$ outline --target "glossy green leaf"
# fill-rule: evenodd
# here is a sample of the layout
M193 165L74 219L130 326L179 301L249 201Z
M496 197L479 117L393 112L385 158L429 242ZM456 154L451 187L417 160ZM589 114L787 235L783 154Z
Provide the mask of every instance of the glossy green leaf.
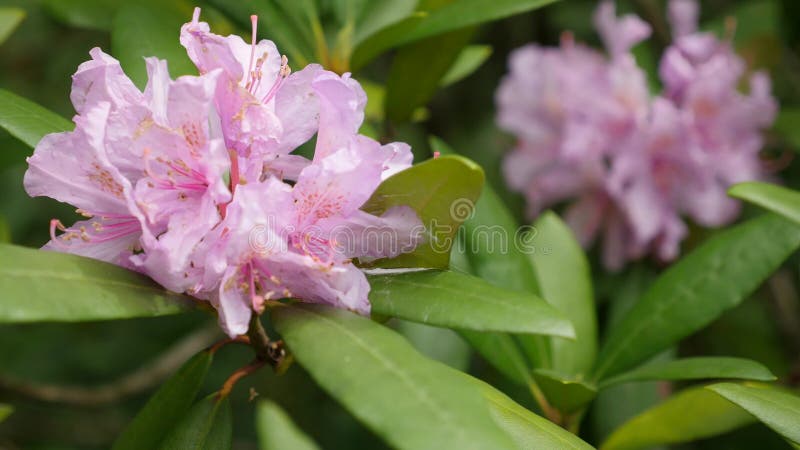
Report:
M467 331L461 330L460 334L483 358L508 378L523 386L529 386L533 381L531 370L523 352L512 335L505 333L494 333Z
M488 45L471 45L463 48L456 59L442 78L439 83L440 87L447 86L455 83L467 77L479 68L492 54L492 47Z
M373 275L369 277L371 288L369 296L373 311L380 314L442 327L480 331L502 331L506 332L553 335L571 338L575 335L571 325L555 308L534 295L498 288L479 278L454 272L426 270L395 274Z
M794 151L800 153L800 108L796 107L781 107L774 124L774 130L781 134L784 139L788 142Z
M181 418L179 422L169 433L159 448L163 450L223 450L232 448L232 412L229 398L219 399L217 394L212 394L198 402Z
M538 8L554 2L556 0L457 0L430 12L424 11L419 11L416 19L407 19L396 24L390 30L385 29L372 36L365 37L362 44L356 48L353 59L355 66L359 67L374 57L389 49L456 30L503 18Z
M256 428L260 450L316 450L320 448L301 430L294 424L288 414L275 403L271 401L260 401L256 407Z
M13 413L14 409L11 405L5 404L0 404L0 423L1 423L9 416Z
M785 391L768 385L749 383L736 384L732 383L720 383L706 387L739 406L776 432L793 443L800 444L800 396Z
M573 413L583 408L591 402L597 394L597 388L591 384L576 378L571 378L555 371L544 369L537 369L532 373L537 384L547 398L549 403L560 411L568 414Z
M351 56L350 64L351 70L358 70L385 51L389 49L393 48L395 42L400 40L412 29L427 17L427 13L423 12L414 12L413 14L359 41L360 42L355 48Z
M729 195L749 202L781 215L794 221L800 224L800 192L788 189L777 185L758 182L746 182L735 185L728 190Z
M121 319L137 317L151 317L179 313L193 308L193 302L186 297L168 292L146 277L114 265L74 255L36 250L0 243L0 303L0 323L52 321L62 321L66 322Z
M273 322L297 360L323 388L361 421L393 447L401 449L504 449L515 448L510 440L492 420L481 391L461 373L421 355L395 332L364 317L345 311L322 306L299 305L273 310Z
M630 420L617 429L601 446L600 450L630 450L650 448L654 446L689 442L722 434L755 422L754 417L729 401L706 389L700 387L685 390L669 398L662 403L646 411Z
M539 289L543 298L561 312L567 316L575 328L576 336L575 340L551 339L551 359L552 367L555 371L569 375L585 374L591 369L597 350L597 326L590 267L583 250L570 229L555 213L548 212L541 215L534 225L527 240L531 245L528 254L539 284Z
M391 1L368 1L365 6L358 21L354 38L354 44L359 44L366 37L371 36L380 31L412 15L417 4L417 0L393 0Z
M595 373L598 379L610 377L636 365L710 323L725 311L737 305L752 292L790 255L800 246L800 226L775 214L767 214L721 232L707 241L670 268L655 282L642 299L626 315L618 326L611 330L608 338L599 355Z
M398 50L393 59L386 83L386 98L385 102L386 116L394 122L401 122L408 121L416 109L425 105L439 88L442 79L456 61L462 50L469 41L474 32L474 28L470 27L464 29L444 34L405 46Z
M124 0L71 0L67 2L62 0L45 0L44 5L48 13L59 21L73 27L108 31L112 29L113 18L118 9L124 4Z
M660 380L680 380L725 378L751 380L770 381L776 378L768 369L761 364L748 359L727 357L694 357L673 360L661 363L646 365L605 380L600 385L601 389L617 384L637 381Z
M24 19L26 15L24 10L19 8L5 7L0 8L0 44L2 44L13 32Z
M499 391L484 383L480 382L484 389L484 395L489 404L491 414L500 427L510 436L520 450L539 449L580 450L590 450L594 448L573 434L521 406Z
M189 59L178 38L181 26L192 18L187 15L183 15L183 11L168 5L159 10L159 14L154 14L152 9L144 5L131 3L121 8L114 17L111 38L113 54L120 62L125 72L139 88L145 88L147 77L144 58L153 56L167 60L170 77L175 78L182 75L197 74L197 69Z
M213 358L209 351L202 351L185 363L173 376L168 379L150 399L123 431L114 443L112 450L137 450L149 448L156 448L170 431L191 407L202 385Z
M3 106L0 110L0 126L22 142L33 148L43 136L50 133L68 131L75 127L71 122L31 101L0 88L0 102Z
M459 227L468 215L483 186L484 176L482 169L473 162L465 158L457 156L446 156L425 161L390 177L381 184L361 209L377 216L394 206L403 205L409 206L415 210L426 229L427 242L422 243L415 251L387 260L380 260L376 265L383 267L405 268L412 267L448 269L450 250Z
M467 342L455 331L450 329L431 326L406 320L394 319L392 323L393 328L407 340L421 353L428 358L441 362L457 370L468 372L473 352Z
M512 215L488 183L483 190L471 216L463 224L466 255L474 274L493 284L507 289L538 294L539 288L533 268L527 255L522 252L525 243L518 238L525 235ZM517 340L525 352L525 356L537 367L549 367L549 343L545 338L534 336L519 336ZM432 149L444 155L451 155L455 153L443 140L431 136L430 143ZM480 335L472 334L469 341L479 349L492 347L492 342L479 344ZM496 357L482 353L489 362L497 361ZM497 337L485 336L486 341L495 341ZM508 373L508 368L497 367L504 373Z

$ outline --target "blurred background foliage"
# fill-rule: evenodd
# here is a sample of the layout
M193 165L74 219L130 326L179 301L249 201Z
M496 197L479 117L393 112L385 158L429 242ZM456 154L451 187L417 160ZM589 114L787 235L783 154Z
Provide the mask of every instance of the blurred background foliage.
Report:
M469 26L419 40L386 52L372 33L390 22L394 14L407 14L417 7L415 0L343 2L359 6L360 15L331 0L286 2L283 7L319 17L318 28L277 15L267 0L210 0L199 2L216 33L249 35L249 14L260 13L259 37L274 39L297 71L307 62L318 61L338 72L353 70L371 97L364 132L383 139L411 142L418 160L430 157L427 135L441 136L457 150L484 166L488 180L514 212L522 213L521 199L507 191L499 175L500 158L513 142L495 127L493 93L505 71L508 52L531 41L554 46L564 30L571 30L579 41L600 45L591 25L594 0L567 0L479 27ZM198 313L183 316L103 323L0 326L0 403L14 403L15 413L0 425L0 449L105 449L152 392L153 386L117 401L78 405L32 400L15 382L81 386L109 383L148 364L185 337L208 335L215 326L210 316ZM189 20L194 2L179 0L144 0L131 4L121 0L0 0L0 8L13 7L24 11L24 18L0 48L0 87L33 100L68 118L74 113L69 102L70 76L95 45L110 51L124 63L137 83L143 80L144 64L125 47L135 41L139 55L160 39L174 40L175 54L168 55L173 76L190 69L177 40L180 24ZM753 68L769 69L782 110L774 130L770 130L764 155L776 164L786 185L800 187L800 52L800 3L795 0L703 0L702 18L705 28L722 32L726 16L737 18L735 44ZM739 356L761 361L786 384L800 385L800 262L796 256L750 299L657 360L698 354ZM323 448L386 448L311 381L299 366L293 366L288 377L262 372L242 383L234 395L235 449L257 449L252 419L251 385L260 398L272 398ZM35 247L47 241L47 221L56 216L67 222L74 211L47 198L29 199L21 185L29 148L0 129L0 240ZM398 321L392 324L425 354L484 379L520 400L528 397L474 354L454 332ZM623 385L603 392L584 422L582 437L595 444L622 422L664 398L676 386L649 382ZM620 274L608 275L595 270L595 286L604 327L609 327L635 301L661 267L645 261ZM656 63L669 39L661 0L617 1L620 10L636 12L654 25L654 37L634 50L657 90ZM787 444L758 423L721 437L679 447L689 449L788 449ZM247 356L248 349L229 347L219 352L203 392L213 392ZM686 245L691 247L715 231L696 230ZM446 6L447 1L419 0L429 9ZM370 52L380 55L369 62Z

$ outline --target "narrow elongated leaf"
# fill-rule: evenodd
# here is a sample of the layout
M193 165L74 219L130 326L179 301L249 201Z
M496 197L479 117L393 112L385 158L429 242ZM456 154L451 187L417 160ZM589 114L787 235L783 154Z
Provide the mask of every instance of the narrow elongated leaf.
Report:
M406 20L395 25L391 31L386 29L373 36L365 37L354 55L354 66L357 61L359 67L367 61L389 49L430 37L467 27L484 23L535 9L554 2L556 0L457 0L431 12L421 11L418 20Z
M175 78L181 75L198 74L197 69L189 59L185 50L178 40L181 26L192 18L188 15L184 16L182 11L169 6L160 9L158 14L153 14L153 10L145 5L130 3L119 10L114 19L111 37L113 54L120 62L125 72L139 88L144 88L147 78L144 57L154 56L167 60L170 77Z
M448 271L417 271L408 273L369 276L371 287L369 296L373 311L380 314L443 327L481 331L502 331L520 333L554 335L572 338L574 334L571 324L554 308L534 295L511 291L496 287L479 278Z
M229 398L219 399L217 394L211 394L194 405L169 433L160 447L161 450L221 450L230 449L232 445L232 412Z
M617 384L635 381L664 380L679 380L725 378L770 381L776 378L765 366L749 359L726 357L692 357L647 365L605 380L599 387L604 388Z
M755 422L755 418L731 402L708 390L701 387L688 389L677 394L656 406L635 417L618 428L601 446L600 450L631 450L649 448L654 446L683 443L719 435Z
M44 5L47 11L57 20L70 26L74 27L110 31L112 27L113 18L118 9L124 4L124 0L72 0L68 2L61 0L45 0Z
M366 37L373 35L381 30L410 16L413 12L417 4L417 0L395 0L391 1L375 1L367 2L358 21L354 38L354 44L359 44Z
M441 79L439 83L440 87L444 87L457 82L467 77L479 68L492 54L492 47L488 45L471 45L462 49L455 60L446 73Z
M0 44L2 44L13 32L26 16L25 11L19 8L0 8Z
M285 411L272 401L260 401L256 408L256 428L260 450L316 450L320 448L295 425Z
M766 385L751 383L736 384L732 383L720 383L706 387L739 406L779 434L795 444L800 444L800 396Z
M71 122L31 101L0 88L0 102L3 106L0 110L0 126L22 142L33 148L43 136L50 133L68 131L75 127Z
M482 393L475 383L469 382L465 375L442 364L425 358L393 331L368 319L346 311L321 306L302 305L276 309L273 313L273 322L297 360L323 388L361 421L396 449L504 449L515 448L510 439L493 421Z
M428 160L396 174L385 180L361 209L377 216L394 206L403 205L414 208L426 229L427 242L422 243L415 251L387 260L380 260L376 265L381 267L400 268L417 267L439 269L448 269L450 250L459 227L468 215L471 209L483 186L484 176L482 169L473 162L465 158L457 156L445 156L440 158Z
M594 448L573 434L521 406L496 389L480 381L484 389L484 395L489 403L491 414L500 427L511 437L520 450L537 449L582 450L590 450Z
M361 43L356 46L351 57L350 64L351 70L358 70L385 51L394 47L394 43L400 40L415 26L421 22L427 17L427 13L423 12L414 12L413 14L359 41Z
M208 371L212 361L212 354L208 351L202 351L188 361L169 379L164 383L115 441L112 450L138 450L148 448L156 448L170 431L191 407Z
M752 292L790 255L800 246L800 226L774 214L767 214L720 233L706 242L669 269L654 283L642 300L635 305L611 332L599 355L595 375L599 379L615 375L636 365L710 323L726 310L737 305Z
M403 122L409 120L416 109L426 104L437 90L442 79L455 62L459 55L474 33L474 29L470 27L431 38L422 40L399 49L393 58L386 84L386 97L385 104L387 117L394 122Z
M529 233L536 233L530 240L532 247L528 255L537 277L541 294L555 308L566 315L575 328L576 336L575 340L554 339L550 342L552 368L558 372L569 375L577 375L586 373L591 369L597 350L597 327L590 267L583 250L570 229L556 214L547 211L534 224L534 230Z
M66 322L121 319L137 317L151 317L178 313L191 309L194 303L186 297L169 293L146 277L114 265L74 255L36 250L5 244L0 244L0 302L0 323L19 322L60 321Z
M728 193L732 196L754 204L781 215L800 224L800 192L792 190L779 186L771 184L758 182L744 182L736 185L729 189Z
M539 288L533 268L527 255L522 252L526 244L519 239L524 234L512 215L488 183L484 188L471 216L463 224L466 255L474 274L495 285L508 289L539 294ZM548 341L544 338L535 336L520 336L516 338L525 352L525 356L537 367L550 367L549 353L550 349ZM430 142L432 149L447 156L455 153L444 141L432 136ZM492 342L479 344L480 335L472 334L469 341L476 345L476 349L491 348ZM487 360L491 362L496 360L495 356L482 353ZM486 336L487 340L494 341L496 337ZM507 373L506 369L498 367L502 372Z
M550 404L555 407L561 412L569 414L577 411L583 408L594 399L597 393L597 388L593 385L579 379L569 377L552 370L542 369L538 369L534 371L534 378L538 386L545 394Z
M531 370L519 346L512 335L505 333L476 332L461 330L460 334L484 359L501 372L505 376L523 386L529 386L533 381Z
M13 413L14 409L11 405L5 404L0 404L0 423L2 422L9 416Z

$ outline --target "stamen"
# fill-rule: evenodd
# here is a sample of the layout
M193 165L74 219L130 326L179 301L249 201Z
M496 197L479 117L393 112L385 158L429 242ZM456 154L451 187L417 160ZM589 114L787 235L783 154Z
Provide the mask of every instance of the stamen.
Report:
M288 58L284 55L282 55L281 60L281 64L278 76L275 82L267 94L261 99L262 103L268 103L278 91L286 77L288 77L291 73L291 69L288 65Z
M49 234L50 232L51 241L55 244L60 246L63 248L69 247L65 244L60 240L59 240L55 233L57 229L63 232L67 230L62 223L57 219L53 219L50 221Z
M252 80L253 70L253 65L255 57L256 39L257 29L257 25L258 15L250 15L252 32L251 37L251 50L250 59L248 67L246 83L245 88L249 90L254 80Z
M199 21L200 16L201 12L201 8L199 7L195 7L193 12L192 21L193 24L197 24Z

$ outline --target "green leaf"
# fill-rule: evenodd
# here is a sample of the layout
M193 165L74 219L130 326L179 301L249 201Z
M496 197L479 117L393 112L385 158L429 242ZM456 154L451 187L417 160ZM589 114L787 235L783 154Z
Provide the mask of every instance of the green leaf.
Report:
M407 45L398 50L393 59L386 83L386 95L385 104L387 117L394 122L401 122L408 121L416 109L426 104L437 90L442 79L457 59L460 53L474 33L474 28L470 27L462 30L455 31Z
M539 294L539 288L533 268L527 256L522 251L524 242L519 240L521 228L490 185L486 184L472 214L463 224L466 255L475 274L493 284L507 289ZM549 344L545 338L534 336L519 336L517 340L535 367L549 367ZM453 150L443 141L435 137L430 137L430 144L432 149L444 155L454 154ZM477 334L472 334L469 341L479 349L490 349L493 343L477 343L482 338ZM481 353L489 362L498 361L494 356ZM485 336L487 340L494 341L497 337ZM503 373L508 373L507 368L498 367Z
M749 202L781 215L800 224L800 192L791 190L783 187L772 184L757 182L746 182L735 185L728 190L729 195Z
M597 388L593 385L576 378L571 378L555 371L544 369L537 369L532 373L537 384L545 394L550 404L563 413L571 414L583 408L591 402L597 394Z
M353 57L353 68L360 67L371 59L389 49L456 30L503 18L538 8L554 2L556 0L456 0L431 12L421 11L413 18L406 19L363 39L362 44L356 47Z
M393 206L404 205L409 206L415 210L426 228L428 241L423 243L414 251L388 260L380 260L376 265L381 267L398 268L413 267L439 269L448 269L450 250L459 227L468 214L483 185L484 177L482 169L472 161L458 156L445 156L417 164L386 179L362 207L364 211L378 216Z
M171 78L175 78L182 75L197 74L197 70L188 57L186 51L181 45L178 38L181 26L190 20L190 16L184 16L182 11L168 5L154 14L152 8L139 4L128 4L119 10L114 19L111 36L113 54L120 62L125 72L139 88L145 88L147 77L144 57L154 56L168 61L168 67Z
M460 334L488 362L508 378L523 386L531 386L533 379L530 368L519 346L512 335L504 333L492 333L467 331L461 330Z
M416 271L398 274L374 275L369 276L371 288L369 296L373 311L380 314L442 327L480 331L503 331L508 332L552 335L572 338L574 334L571 324L554 308L534 295L498 288L479 278L448 271Z
M318 384L391 446L400 449L504 449L515 448L508 437L492 420L481 390L464 374L422 356L401 337L389 329L368 319L343 310L310 304L274 309L273 322L297 360L310 374Z
M62 321L66 322L123 319L137 317L152 317L178 313L191 309L193 304L187 297L169 293L146 277L114 265L75 255L30 249L0 243L0 292L4 292L0 299L0 323L17 323L47 321Z
M597 326L590 266L584 253L569 227L554 213L546 212L534 223L529 242L533 245L528 255L537 277L541 294L555 308L567 316L575 328L576 338L573 340L551 339L551 361L553 370L568 375L579 375L588 372L592 367L597 350Z
M605 380L600 385L601 389L617 384L638 381L661 380L683 380L724 378L769 381L777 379L768 369L761 364L748 359L727 357L691 357L643 366L633 370Z
M360 42L355 48L351 56L350 66L353 71L357 71L386 50L393 48L395 42L400 40L412 29L426 18L428 13L422 12L414 12L413 14L359 41Z
M73 27L108 31L112 30L112 26L113 18L119 7L125 3L121 0L72 0L68 2L61 0L45 0L44 5L49 14L59 21Z
M164 450L223 450L232 448L232 412L229 398L218 399L217 394L211 394L194 405L171 431L164 440L159 449Z
M31 101L0 88L0 102L3 106L0 110L0 126L22 142L33 148L43 136L50 133L68 131L75 127L71 122Z
M473 353L467 342L453 330L431 326L419 323L398 319L392 321L393 328L407 340L421 353L428 358L441 362L457 370L468 371Z
M783 137L792 147L794 151L800 153L800 107L781 107L774 124L774 130L783 135Z
M632 450L662 445L683 443L719 435L755 422L753 417L729 401L703 387L685 390L671 397L662 403L633 418L618 428L601 446L600 450Z
M800 445L800 396L795 395L767 385L751 383L736 384L732 383L720 383L705 387L739 406L776 432L793 443Z
M375 1L367 2L358 21L354 38L354 44L358 44L362 42L365 37L371 36L393 24L399 22L412 14L417 4L417 0L393 0L391 1Z
M0 8L0 44L2 44L14 31L24 19L26 15L25 11L19 8L8 7Z
M513 401L504 394L485 383L480 382L484 388L484 395L489 403L491 414L500 427L511 437L520 450L537 449L582 450L592 450L592 447L573 434L521 406Z
M114 443L112 450L137 450L157 447L178 421L191 407L197 394L203 383L213 358L211 352L206 350L199 353L188 361L171 377L163 384L120 435Z
M261 401L257 404L256 411L256 430L258 435L259 447L260 450L315 450L320 448L294 424L289 416L275 403L271 401Z
M595 372L597 379L607 378L635 366L655 354L710 323L725 311L737 305L752 292L790 255L800 246L800 226L774 214L767 214L721 232L690 253L659 277L642 299L626 315L618 326L611 330L608 339L600 352Z
M13 406L6 404L0 404L0 423L1 423L8 417L12 414L14 410Z
M439 83L440 87L451 85L467 77L479 68L492 54L492 47L488 45L471 45L463 48L452 65L441 79Z

